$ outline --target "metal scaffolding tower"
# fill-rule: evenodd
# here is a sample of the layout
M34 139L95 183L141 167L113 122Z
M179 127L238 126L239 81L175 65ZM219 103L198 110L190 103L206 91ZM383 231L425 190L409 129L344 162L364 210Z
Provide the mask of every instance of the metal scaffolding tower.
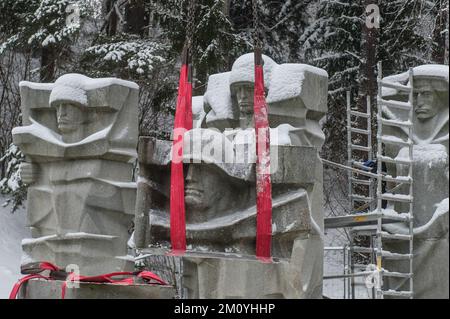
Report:
M370 96L367 96L367 105L366 112L360 112L351 108L351 97L349 90L347 93L347 134L348 166L361 170L370 172L373 169L363 164L373 161L372 136L372 126L371 103ZM349 185L348 192L351 212L362 211L373 208L374 198L373 186L374 178L366 175L363 175L354 170L349 170L348 175ZM366 122L365 128L360 128L360 119ZM366 145L361 145L361 140L366 139ZM355 156L356 151L359 156ZM351 117L355 118L354 122Z
M377 103L378 107L377 122L378 126L377 141L376 172L367 171L367 167L353 158L353 151L367 152L367 160L372 160L370 100L368 97L368 108L367 113L358 112L351 109L349 92L347 96L348 143L348 166L338 164L323 160L324 164L332 165L349 171L349 198L351 205L351 214L344 216L325 218L325 228L347 228L350 233L350 245L346 245L349 265L344 265L348 271L340 277L350 281L347 285L348 297L355 298L355 278L367 276L370 272L366 265L358 265L351 256L356 253L368 255L373 266L374 284L372 298L382 299L386 296L406 298L413 298L413 173L412 169L413 157L412 125L413 121L413 70L409 70L409 84L405 85L383 81L381 63L378 63L378 92ZM408 290L400 291L393 289L386 290L383 286L383 279L388 278L405 278L409 283ZM400 261L408 260L409 264L409 272L403 273L388 270L383 267L385 260ZM394 145L400 148L406 147L409 151L407 158L392 158L384 155L384 149L385 145ZM383 99L383 88L393 89L408 94L409 102ZM393 241L406 241L409 247L408 253L389 251L383 248L386 240ZM384 170L386 163L390 164L408 166L408 176L389 176ZM383 229L383 225L401 222L409 225L409 234L389 233ZM388 126L406 128L408 136L406 141L397 137L386 134L383 129ZM408 119L403 121L385 118L385 112L393 109L402 110L408 114ZM366 118L368 122L367 131L352 126L351 116ZM352 133L366 134L369 138L367 146L355 144ZM409 212L400 214L391 208L397 202L409 204ZM354 240L356 236L369 238L369 247L362 247L354 245ZM369 187L368 195L362 195L358 193L358 185L365 185ZM378 181L376 194L372 191L371 185L374 180ZM407 193L399 193L399 187L409 186ZM360 202L366 203L361 208L354 204ZM339 276L325 276L334 279Z
M410 204L408 213L399 214L409 226L409 235L402 234L388 233L383 231L381 218L377 221L376 248L377 269L381 276L380 280L381 284L377 289L376 294L377 298L384 298L384 296L389 296L413 298L413 231L414 227L413 204L413 142L412 138L413 130L413 101L414 97L413 86L413 70L409 69L409 82L407 86L383 81L382 74L382 66L379 62L378 67L378 114L377 118L378 126L377 140L378 140L377 162L378 166L377 193L377 211L379 215L384 214L383 201L392 202L402 202ZM387 290L383 290L383 277L390 277L405 278L409 279L409 290L405 291ZM389 239L400 240L409 242L409 254L404 254L383 250L383 239ZM383 259L405 260L409 260L409 273L391 272L383 268ZM394 164L408 166L408 176L387 176L382 174L383 162L388 162ZM390 144L408 148L408 158L390 158L383 155L383 145ZM387 101L383 99L382 92L383 87L388 88L392 88L407 93L410 100L406 103L392 100ZM390 120L384 117L383 108L396 108L408 111L408 120L402 121ZM406 141L389 135L385 135L383 130L384 126L404 127L408 132L408 136ZM392 191L383 188L383 181L392 185L398 185L409 184L408 194L396 194Z

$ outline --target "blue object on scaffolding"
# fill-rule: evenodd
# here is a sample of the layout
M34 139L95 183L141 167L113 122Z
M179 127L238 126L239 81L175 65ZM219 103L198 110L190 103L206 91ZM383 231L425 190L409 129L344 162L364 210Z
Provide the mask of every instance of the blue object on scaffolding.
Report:
M377 169L377 162L373 160L368 160L364 162L363 161L363 165L367 167L366 171L376 173Z

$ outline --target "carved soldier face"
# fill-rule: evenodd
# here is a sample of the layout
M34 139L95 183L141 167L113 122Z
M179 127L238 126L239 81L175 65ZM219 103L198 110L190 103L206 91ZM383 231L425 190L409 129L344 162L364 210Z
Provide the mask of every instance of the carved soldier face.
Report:
M254 84L250 82L243 82L235 84L233 90L236 96L237 102L241 113L246 114L251 114L253 113L254 103Z
M418 82L415 86L415 108L414 108L417 119L424 121L435 117L440 111L444 104L440 95L432 86L431 84Z
M222 212L229 210L236 206L233 204L239 196L240 190L236 187L217 170L210 165L206 164L190 164L187 173L185 185L185 203L188 209L187 219L192 222L203 222L211 218L215 217Z
M214 196L211 196L211 190L217 187L221 182L219 174L211 169L206 169L205 165L195 164L190 164L186 178L185 193L185 199L186 205L196 210L203 211L214 205Z
M64 134L71 133L78 130L80 125L82 125L85 121L85 112L78 106L74 104L68 103L61 103L56 106L58 128L60 132Z

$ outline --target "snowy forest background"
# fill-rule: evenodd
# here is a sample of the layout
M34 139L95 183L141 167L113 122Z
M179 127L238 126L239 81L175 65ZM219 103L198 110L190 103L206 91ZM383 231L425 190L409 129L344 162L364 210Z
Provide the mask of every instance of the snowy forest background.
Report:
M187 0L0 0L0 192L9 196L13 210L21 204L26 194L17 171L22 155L12 143L11 129L21 124L19 84L21 80L51 82L64 73L75 72L94 77L117 77L137 82L140 86L140 134L169 138L172 125L176 95L180 52L184 43L187 21ZM352 103L363 110L367 95L376 97L376 62L383 61L385 75L405 71L408 67L429 63L448 64L448 0L399 0L395 1L375 0L277 0L271 1L261 0L259 4L264 53L279 63L305 63L324 68L329 74L329 112L323 126L328 138L322 153L324 158L343 163L346 159L345 91L352 91ZM195 96L204 94L208 75L228 70L237 57L252 50L252 19L251 0L197 0L198 6L195 19ZM366 6L377 3L381 12L380 28L366 28ZM67 20L74 12L74 3L80 17L67 25Z
M24 219L13 215L7 218L1 215L18 210L22 213L27 187L21 182L18 168L23 156L18 148L12 144L11 128L21 125L19 82L23 80L39 82L52 82L62 74L74 72L94 77L117 77L139 83L140 134L169 139L172 127L179 72L180 55L185 37L187 22L187 0L0 0L0 245L8 250L3 255L5 261L14 259L20 249L19 240L25 233ZM264 53L279 63L305 63L324 68L329 74L329 113L322 122L327 138L322 153L323 158L342 163L347 161L346 102L346 91L352 91L352 106L365 111L366 95L370 96L376 113L376 63L383 61L384 76L402 72L413 66L431 63L448 64L448 0L270 0L260 0L259 5ZM194 53L195 77L194 95L203 95L209 75L229 70L237 57L252 50L252 34L253 30L251 0L197 0L198 6L195 19ZM326 169L324 178L327 215L345 214L347 209L347 173ZM380 9L380 28L367 28L366 23L366 7L376 3ZM339 242L338 238L346 233L328 234L328 242ZM80 18L67 22L75 12ZM9 234L10 242L2 237L1 233ZM0 257L0 275L2 270Z

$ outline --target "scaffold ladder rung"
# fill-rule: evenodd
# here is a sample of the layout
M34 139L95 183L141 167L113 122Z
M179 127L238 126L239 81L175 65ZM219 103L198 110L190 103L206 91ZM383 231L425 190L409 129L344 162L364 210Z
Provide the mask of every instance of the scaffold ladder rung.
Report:
M364 151L366 152L370 152L371 150L370 148L365 146L353 144L351 144L351 148L354 150Z
M412 106L409 102L404 102L391 100L387 100L381 99L379 97L378 101L379 105L383 105L389 107L391 107L404 110L409 110L413 107Z
M388 193L384 193L381 195L381 199L384 200L392 201L397 202L411 203L413 201L413 197L409 195L397 194Z
M383 276L389 277L402 278L411 278L412 274L410 273L403 273L397 272L383 271Z
M352 178L351 181L356 184L364 185L368 186L372 185L372 182L369 180L365 180L354 178Z
M381 232L380 234L382 238L386 239L397 240L403 240L408 241L412 239L413 238L409 235L401 234L393 234L386 232Z
M409 86L406 86L401 84L379 80L378 82L382 87L389 88L402 91L404 92L408 92L408 93L413 89Z
M372 202L373 200L373 198L360 195L352 194L351 196L355 201L366 202Z
M351 110L350 113L351 115L359 117L368 118L370 117L370 114L357 111Z
M400 138L396 138L392 136L384 136L382 137L381 137L380 141L385 144L397 145L406 146L412 146L413 144L413 142L409 139L406 141L401 140Z
M351 128L347 128L350 129L351 132L365 135L369 135L371 133L368 131L363 129L355 128L349 127Z
M390 290L386 291L382 291L381 293L385 296L402 297L409 298L413 296L413 293L410 291L401 291Z
M396 183L403 184L408 184L412 182L412 178L411 178L408 176L399 176L395 177L389 176L382 176L382 180L386 182Z

